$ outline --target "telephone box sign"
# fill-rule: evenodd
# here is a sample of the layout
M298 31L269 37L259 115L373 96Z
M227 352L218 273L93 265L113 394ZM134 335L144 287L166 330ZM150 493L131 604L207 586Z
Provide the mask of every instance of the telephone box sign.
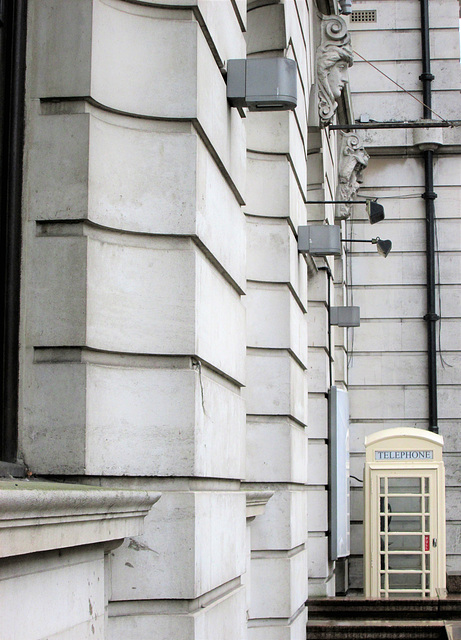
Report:
M431 460L434 458L434 454L433 450L418 450L398 451L392 450L390 451L375 451L375 460Z

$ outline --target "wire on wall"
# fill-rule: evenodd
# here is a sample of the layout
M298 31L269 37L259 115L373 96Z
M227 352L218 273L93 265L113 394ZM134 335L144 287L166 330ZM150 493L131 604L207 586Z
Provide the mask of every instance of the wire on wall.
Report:
M370 65L374 69L386 78L401 90L411 97L420 104L437 117L448 125L452 126L452 123L447 120L440 115L424 102L420 100L410 92L403 87L389 76L368 60L360 54L354 50L353 53L359 57L363 61Z
M436 282L437 290L438 314L440 318L438 324L438 348L440 360L442 367L454 367L444 359L442 349L442 317L443 319L442 310L441 281L440 254L438 232L438 221L435 217L434 234L435 232L435 244L437 268L437 284Z
M349 243L345 243L346 245L345 249L346 275L346 299L348 305L353 306L354 304L353 275L352 266L352 261L350 257L351 250L347 248ZM353 366L354 346L354 341L355 335L354 328L348 328L346 334L347 352L348 356L347 361L347 368L349 369ZM351 215L350 221L350 225L346 225L346 238L352 239L353 233L353 228L354 220Z

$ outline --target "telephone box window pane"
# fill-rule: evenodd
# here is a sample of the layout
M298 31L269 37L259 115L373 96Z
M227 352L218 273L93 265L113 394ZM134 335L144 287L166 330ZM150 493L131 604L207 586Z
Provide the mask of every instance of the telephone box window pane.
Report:
M402 535L389 533L388 542L389 550L414 551L422 551L422 536L418 534L414 535Z
M422 590L421 577L421 573L410 573L406 572L404 573L389 573L389 589L394 589L405 590L409 589L416 590Z
M422 518L415 516L405 516L393 515L390 520L389 527L389 532L405 532L422 533Z
M388 509L389 513L421 513L421 497L405 496L407 497L393 497L388 499Z
M389 553L389 570L415 570L422 571L423 567L422 566L422 554L395 554Z
M407 493L412 494L421 494L421 478L415 477L393 477L388 479L388 493L391 494Z

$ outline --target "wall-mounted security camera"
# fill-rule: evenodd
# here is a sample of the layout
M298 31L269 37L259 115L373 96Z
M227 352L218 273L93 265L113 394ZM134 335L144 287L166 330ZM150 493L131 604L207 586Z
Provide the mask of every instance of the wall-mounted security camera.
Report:
M246 107L251 111L267 111L294 110L297 104L297 66L295 61L287 58L252 58L228 60L227 67L227 98L231 106L239 108Z

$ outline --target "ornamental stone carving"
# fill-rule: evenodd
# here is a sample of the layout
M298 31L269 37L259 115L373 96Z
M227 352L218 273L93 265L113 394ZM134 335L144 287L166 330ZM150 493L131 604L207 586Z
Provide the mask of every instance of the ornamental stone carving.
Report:
M350 44L350 38L345 21L339 16L321 16L321 43L317 50L317 60L318 105L320 121L325 127L330 123L338 106L337 102L345 85L348 81L348 69L353 63L353 53Z
M362 171L368 166L369 155L365 149L360 135L356 133L346 133L342 132L342 136L339 159L339 182L337 190L336 200L347 201L353 200L362 182ZM342 203L336 205L335 217L341 219L346 219L350 217L352 204Z

